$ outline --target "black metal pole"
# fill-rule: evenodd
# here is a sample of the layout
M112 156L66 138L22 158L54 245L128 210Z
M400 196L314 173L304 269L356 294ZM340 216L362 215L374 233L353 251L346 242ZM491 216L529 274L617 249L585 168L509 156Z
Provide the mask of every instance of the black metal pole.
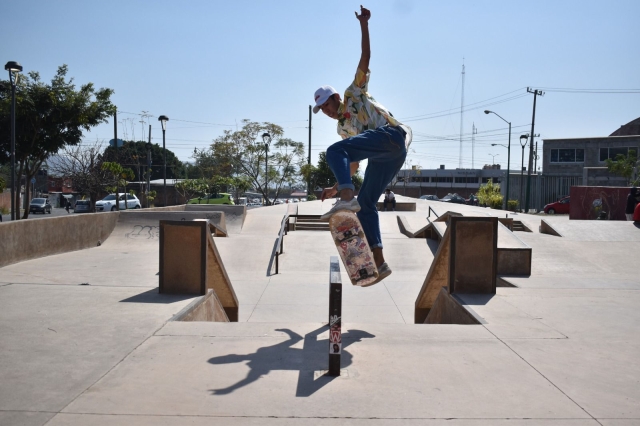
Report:
M308 165L312 164L311 163L311 151L312 129L312 107L313 106L309 105L309 133L308 140L309 138L308 157ZM307 195L311 195L311 177L309 174L309 178L307 184Z
M118 163L118 149L117 126L117 107L114 113L114 151L115 153L114 158L114 162ZM115 202L116 211L119 211L119 179L116 179Z
M165 129L163 124L163 130L162 128L163 134L163 160L164 164L163 177L164 181L163 186L164 200L164 204L165 208L167 205L167 201L166 180L166 157L165 136Z
M524 180L523 176L524 164L524 150L526 145L526 141L524 146L523 144L522 147L522 151L521 170L520 191L520 202L521 204L523 200ZM520 209L522 210L524 206L520 204Z
M11 115L11 184L11 221L16 220L18 215L15 210L16 206L15 199L16 195L15 180L15 126L16 128L15 119L15 108L16 110L15 102L16 84L11 71L9 71L12 92Z
M327 375L332 376L340 376L342 344L341 337L342 285L341 280L339 261L337 256L331 256L330 261L330 283L329 306L329 367Z
M509 129L508 150L508 155L507 176L506 196L505 205L505 210L508 210L509 193L510 187L510 156L511 134L511 122L509 122Z
M270 205L268 185L268 144L265 143L265 191L267 199L267 206Z

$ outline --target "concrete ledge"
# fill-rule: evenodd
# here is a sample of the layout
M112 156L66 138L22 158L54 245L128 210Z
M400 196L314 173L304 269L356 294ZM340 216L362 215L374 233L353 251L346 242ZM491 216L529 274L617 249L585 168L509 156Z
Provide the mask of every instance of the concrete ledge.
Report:
M246 205L227 205L205 204L186 204L184 207L184 211L189 212L224 212L226 220L227 229L236 232L240 232L244 224L246 216Z
M32 259L84 249L98 246L107 239L115 227L120 213L116 212L107 212L105 213L91 213L79 215L73 215L36 220L22 220L0 223L0 267Z
M396 205L395 210L398 211L416 211L416 203L414 202L396 202ZM383 208L383 202L378 202L377 204L377 208L380 212L384 211Z

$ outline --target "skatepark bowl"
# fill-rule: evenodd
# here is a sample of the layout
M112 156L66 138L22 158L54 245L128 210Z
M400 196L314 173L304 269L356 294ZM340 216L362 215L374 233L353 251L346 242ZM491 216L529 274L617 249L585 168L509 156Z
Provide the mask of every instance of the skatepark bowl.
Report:
M618 426L640 424L639 350L640 294L636 256L640 251L640 229L630 222L602 221L572 221L565 217L538 216L397 196L396 211L379 212L385 259L394 272L379 284L364 288L351 285L326 225L317 219L332 206L321 201L247 209L243 206L195 205L78 215L0 223L0 425L202 425L214 423L237 425L411 425Z

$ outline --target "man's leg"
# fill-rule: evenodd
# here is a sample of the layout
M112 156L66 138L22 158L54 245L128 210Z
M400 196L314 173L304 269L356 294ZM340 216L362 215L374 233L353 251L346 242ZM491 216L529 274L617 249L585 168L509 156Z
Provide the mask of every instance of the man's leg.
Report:
M400 169L406 158L406 149L403 135L395 129L391 129L388 134L389 138L383 142L388 149L385 155L369 159L362 186L357 199L362 209L357 214L374 256L377 267L384 263L383 248L381 238L378 212L376 206L380 196Z

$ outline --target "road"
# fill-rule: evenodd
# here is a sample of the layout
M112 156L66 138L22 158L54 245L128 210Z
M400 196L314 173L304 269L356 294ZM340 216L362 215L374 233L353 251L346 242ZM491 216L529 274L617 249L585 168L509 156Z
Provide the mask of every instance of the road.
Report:
M30 213L28 219L28 220L35 219L40 219L53 217L62 216L69 214L74 214L72 209L68 214L64 208L53 208L51 214L42 214L40 213L36 214ZM7 215L2 215L2 222L10 222L10 214L5 214ZM21 218L24 213L23 209L20 213Z

